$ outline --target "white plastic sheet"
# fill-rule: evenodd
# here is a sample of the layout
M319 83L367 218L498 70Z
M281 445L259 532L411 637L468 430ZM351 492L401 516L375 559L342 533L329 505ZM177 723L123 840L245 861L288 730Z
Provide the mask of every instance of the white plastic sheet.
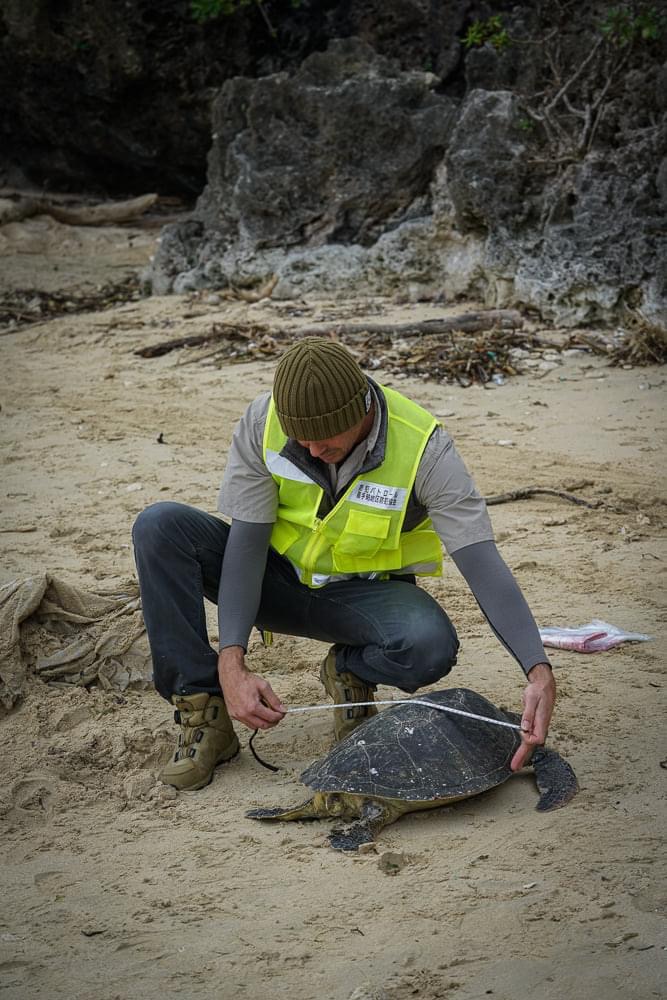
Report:
M539 629L543 645L585 653L592 653L611 649L625 642L649 641L653 637L646 634L626 631L602 620L594 619L588 623L578 627L545 627Z

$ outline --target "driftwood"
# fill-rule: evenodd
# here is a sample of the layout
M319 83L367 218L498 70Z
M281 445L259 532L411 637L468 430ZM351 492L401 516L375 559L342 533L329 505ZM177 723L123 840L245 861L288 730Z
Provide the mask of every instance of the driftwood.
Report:
M0 208L0 225L18 221L38 215L49 215L57 221L70 225L93 226L129 221L143 214L155 204L158 198L158 194L149 194L126 201L105 203L95 205L75 207L64 207L46 199L24 198Z
M189 335L164 341L135 350L134 354L141 357L150 358L162 356L174 350L184 347L194 347L203 345L223 339L241 339L246 340L268 332L266 327L256 326L243 329L230 324L216 324L206 333Z
M505 329L520 329L523 324L523 318L517 310L487 310L483 312L465 313L457 316L447 317L396 324L339 324L302 328L298 331L300 336L351 336L362 334L399 337L449 333L454 331L475 332L492 329L498 327Z
M490 310L483 312L466 313L458 316L398 324L343 324L293 329L291 337L319 336L330 337L334 336L351 337L361 334L371 337L375 335L392 337L447 334L456 331L473 332L493 329L499 327L511 329L521 328L523 321L519 312L512 310ZM199 346L230 337L250 339L261 333L269 333L266 327L254 327L247 330L222 324L215 324L209 332L176 338L138 349L134 353L139 356L149 358L161 356L181 347Z
M602 501L598 500L586 500L575 495L567 492L549 488L533 487L526 487L490 497L485 497L486 506L530 498L535 495L544 494L556 496L582 506L594 509L601 506Z

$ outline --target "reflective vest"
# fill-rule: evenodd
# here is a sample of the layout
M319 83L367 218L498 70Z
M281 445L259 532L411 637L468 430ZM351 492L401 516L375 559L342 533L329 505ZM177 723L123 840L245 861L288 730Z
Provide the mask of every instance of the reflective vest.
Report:
M387 434L384 459L380 466L355 478L329 513L321 519L318 515L324 489L281 453L287 438L280 426L272 399L269 405L263 440L263 459L279 489L277 519L271 535L271 546L291 562L303 583L313 588L350 575L385 576L392 572L409 572L418 575L440 575L442 571L442 547L428 517L411 531L402 532L407 506L423 451L438 421L425 410L396 391L382 387L388 409Z

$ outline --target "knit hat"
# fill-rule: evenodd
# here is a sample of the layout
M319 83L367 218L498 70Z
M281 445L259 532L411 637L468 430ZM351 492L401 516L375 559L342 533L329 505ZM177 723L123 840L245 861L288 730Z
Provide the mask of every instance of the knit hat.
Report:
M281 358L275 371L273 397L277 415L283 431L291 438L309 441L320 441L343 433L361 421L370 409L370 391L367 378L349 351L340 342L318 337L306 337L289 348Z

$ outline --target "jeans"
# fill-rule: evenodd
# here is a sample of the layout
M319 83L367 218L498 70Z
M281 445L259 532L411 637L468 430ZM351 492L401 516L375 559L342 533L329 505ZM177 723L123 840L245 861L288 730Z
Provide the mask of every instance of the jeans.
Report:
M318 640L336 645L336 667L339 672L348 671L372 685L386 684L411 693L444 677L455 663L459 644L455 629L440 605L414 582L414 577L394 577L387 580L350 579L311 589L299 581L291 564L270 548L256 624L259 629ZM169 701L174 694L205 692L220 695L216 654L208 638L203 598L217 603L223 556L230 527L219 518L177 502L156 503L139 514L132 532L145 621L151 649L156 689Z

